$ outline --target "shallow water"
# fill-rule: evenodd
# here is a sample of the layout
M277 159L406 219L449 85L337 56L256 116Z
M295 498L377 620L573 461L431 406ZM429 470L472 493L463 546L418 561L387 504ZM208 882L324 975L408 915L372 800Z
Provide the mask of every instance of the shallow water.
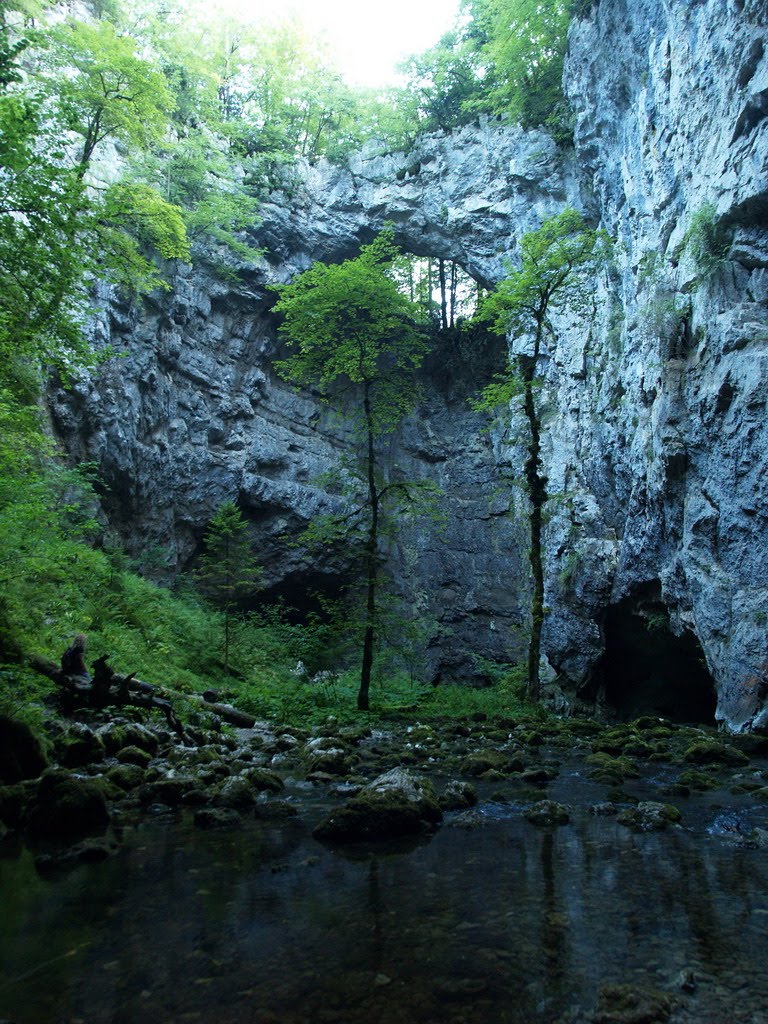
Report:
M765 819L766 808L719 809L705 798L683 804L688 828L636 835L611 819L588 815L589 784L564 772L549 794L576 803L570 826L539 830L524 821L519 804L485 801L473 811L449 817L433 839L414 848L341 855L314 842L309 831L323 804L310 804L304 818L274 825L251 821L243 831L206 833L165 817L128 831L116 857L51 879L38 877L30 853L6 842L0 849L0 1016L21 1024L133 1024L202 1021L208 1024L406 1024L520 1024L580 1020L579 1009L593 1010L601 985L618 983L665 989L681 1000L674 1019L707 1024L768 1023L768 867L764 851L737 847L732 835ZM695 992L680 991L679 975L687 970L695 975ZM306 808L310 795L295 794Z

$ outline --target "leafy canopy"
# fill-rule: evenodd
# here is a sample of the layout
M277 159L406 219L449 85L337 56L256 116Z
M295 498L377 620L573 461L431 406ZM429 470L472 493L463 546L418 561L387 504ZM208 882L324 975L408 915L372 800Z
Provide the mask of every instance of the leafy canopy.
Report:
M590 285L594 274L610 255L610 238L604 230L588 228L582 215L570 207L561 213L547 219L540 228L523 235L520 247L520 268L511 272L483 302L482 316L491 321L497 333L505 333L512 327L528 330L540 323L552 334L552 327L548 317L549 312L566 304L581 305L591 292Z
M339 264L316 263L290 284L275 287L280 295L275 308L284 318L279 330L289 341L293 352L276 366L280 375L299 386L315 386L327 397L347 385L368 387L374 433L389 433L412 407L418 390L413 375L426 354L426 341L416 325L421 315L420 307L399 290L392 271L399 254L392 229L385 229L371 244L363 247L358 257Z

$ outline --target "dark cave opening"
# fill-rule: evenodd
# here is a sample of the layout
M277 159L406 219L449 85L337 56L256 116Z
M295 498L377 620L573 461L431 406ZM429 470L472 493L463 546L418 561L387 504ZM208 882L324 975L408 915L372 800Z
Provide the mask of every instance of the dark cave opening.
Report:
M605 620L605 650L602 661L602 677L606 709L621 720L630 720L643 715L655 715L679 722L713 725L715 721L716 693L699 641L693 632L687 631L678 637L671 631L667 610L661 601L639 599L633 596L609 608Z
M256 593L252 599L247 602L247 610L254 611L279 610L280 616L285 622L295 625L305 625L315 616L326 618L332 605L343 602L350 581L339 577L319 572L307 572L300 575L289 575L280 581Z

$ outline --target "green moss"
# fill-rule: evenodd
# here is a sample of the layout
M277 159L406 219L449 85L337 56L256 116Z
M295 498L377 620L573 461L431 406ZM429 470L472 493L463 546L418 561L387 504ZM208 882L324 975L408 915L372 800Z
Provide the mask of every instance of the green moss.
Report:
M734 748L715 741L703 740L694 743L685 750L683 757L686 762L697 764L722 764L735 767L749 764L749 758L742 752Z
M589 755L585 760L586 764L595 767L589 777L594 781L613 786L621 784L627 777L632 778L639 777L639 772L634 762L629 757L615 757L603 752L599 752Z
M678 782L682 785L699 792L704 792L720 788L720 782L711 776L701 771L691 769L681 773Z

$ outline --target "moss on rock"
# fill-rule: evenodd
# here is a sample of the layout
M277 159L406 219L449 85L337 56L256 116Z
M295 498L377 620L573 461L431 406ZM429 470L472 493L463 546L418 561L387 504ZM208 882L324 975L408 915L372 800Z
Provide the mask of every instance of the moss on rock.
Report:
M369 840L382 840L417 834L434 828L443 818L432 784L401 768L395 768L368 785L342 807L332 810L328 817L312 832L316 838L333 842L345 843Z

